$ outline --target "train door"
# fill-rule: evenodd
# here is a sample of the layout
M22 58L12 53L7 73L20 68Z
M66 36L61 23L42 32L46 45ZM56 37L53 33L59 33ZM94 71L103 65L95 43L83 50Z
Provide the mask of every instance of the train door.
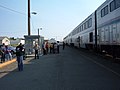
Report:
M93 44L93 32L90 32L89 35L89 42L92 42Z
M90 32L89 35L89 40L87 46L88 49L93 49L94 48L93 39L93 32Z
M78 43L77 47L80 48L80 36L78 36L77 41L77 45Z

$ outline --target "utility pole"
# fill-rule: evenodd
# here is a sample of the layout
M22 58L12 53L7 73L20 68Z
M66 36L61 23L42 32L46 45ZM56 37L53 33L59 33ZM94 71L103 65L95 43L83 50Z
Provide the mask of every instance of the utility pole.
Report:
M97 52L98 51L97 40L97 12L95 10L95 51Z
M39 27L38 30L38 46L40 43L39 42L40 38L39 35L40 37L39 32Z
M39 27L38 29L38 37L39 35Z
M39 30L42 30L42 28L39 29L38 27L38 41L38 45L40 45L40 36L39 32L41 32Z
M30 29L30 0L28 0L28 36L32 35L31 34Z

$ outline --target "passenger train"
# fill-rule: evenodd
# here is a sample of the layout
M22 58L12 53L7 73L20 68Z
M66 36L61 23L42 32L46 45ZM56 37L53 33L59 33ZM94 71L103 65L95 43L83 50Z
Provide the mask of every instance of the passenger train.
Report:
M76 27L75 28L75 29L64 38L64 42L69 45L74 46L80 48L85 48L90 50L94 50L98 52L103 52L107 53L111 55L115 58L116 57L120 57L120 25L120 0L106 0L102 5L98 7L95 11Z

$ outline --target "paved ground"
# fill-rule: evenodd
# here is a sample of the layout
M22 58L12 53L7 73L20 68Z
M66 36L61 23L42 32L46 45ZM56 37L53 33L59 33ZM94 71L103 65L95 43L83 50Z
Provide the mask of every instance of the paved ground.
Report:
M100 56L91 52L88 52L84 50L77 50L73 48L66 47L65 50L60 50L60 54L48 54L50 55L41 56L40 59L34 59L30 58L24 61L24 71L20 72L19 73L17 69L16 68L17 65L16 62L11 64L6 67L2 68L0 72L0 90L120 90L120 64L111 62L110 60L107 60Z

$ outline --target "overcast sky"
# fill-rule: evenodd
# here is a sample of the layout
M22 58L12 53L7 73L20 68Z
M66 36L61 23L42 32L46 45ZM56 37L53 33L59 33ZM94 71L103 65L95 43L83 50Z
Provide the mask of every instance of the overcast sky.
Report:
M61 40L68 34L80 23L88 16L96 10L105 0L31 0L31 12L35 12L38 14L34 15L31 14L31 34L33 35L37 35L38 33L38 28L42 28L41 32L40 30L40 35L44 36L46 38L51 39L49 38L54 38L58 40ZM23 37L28 34L27 25L27 10L28 0L0 0L0 36L17 37Z

